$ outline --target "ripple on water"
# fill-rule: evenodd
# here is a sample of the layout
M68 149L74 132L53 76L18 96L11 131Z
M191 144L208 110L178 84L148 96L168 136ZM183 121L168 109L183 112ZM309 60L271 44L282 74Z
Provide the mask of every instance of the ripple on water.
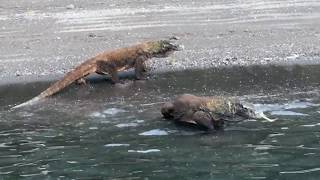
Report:
M11 171L1 172L0 170L0 175L7 175L13 173L15 171Z
M138 123L120 123L122 124L118 124L114 126L121 128L130 127L134 127L138 126Z
M272 133L274 134L269 134L268 137L273 137L280 136L284 136L286 134L282 133Z
M76 161L67 161L68 164L78 164L80 162Z
M279 147L267 144L259 145L248 144L245 146L250 147L252 147L256 150L265 150L276 149Z
M131 145L129 144L125 144L115 143L113 144L107 144L103 146L108 147L117 147L126 146L126 147Z
M0 148L5 148L14 147L9 145L8 144L8 143L0 143Z
M104 114L113 115L120 113L127 112L125 110L118 108L109 108L103 111Z
M279 173L281 174L302 174L318 171L320 171L320 168L311 168L313 169L308 169L293 171L283 171Z
M300 125L303 127L311 127L320 126L320 123L316 123L314 124L310 124Z
M18 115L21 117L30 117L34 116L34 113L27 112L23 111L19 112L18 111Z
M112 116L117 115L115 114L126 112L125 110L118 108L109 108L107 109L102 112L94 112L89 115L89 117L98 118L106 118L106 117L111 115Z
M160 150L158 149L149 149L147 150L128 150L129 153L144 153L142 154L149 153L160 152Z
M102 113L98 112L94 112L89 115L90 117L99 118L106 118L106 115Z

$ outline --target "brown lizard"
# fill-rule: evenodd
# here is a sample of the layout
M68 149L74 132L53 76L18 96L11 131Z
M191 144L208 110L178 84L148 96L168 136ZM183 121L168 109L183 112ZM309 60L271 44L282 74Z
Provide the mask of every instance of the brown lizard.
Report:
M91 58L87 60L78 66L73 70L67 73L62 79L58 81L53 84L39 95L26 102L13 107L13 108L17 108L25 106L34 104L40 100L52 95L60 91L72 83L76 81L83 82L83 78L90 74L95 73L103 75L107 74L111 75L111 79L114 84L120 81L117 74L119 70L120 71L125 70L131 68L135 68L135 73L136 79L143 79L143 72L146 71L145 60L155 57L162 58L166 57L175 51L179 51L179 45L174 45L169 41L173 39L176 40L174 37L169 40L147 41L139 44L124 48L117 49L112 51L106 51Z

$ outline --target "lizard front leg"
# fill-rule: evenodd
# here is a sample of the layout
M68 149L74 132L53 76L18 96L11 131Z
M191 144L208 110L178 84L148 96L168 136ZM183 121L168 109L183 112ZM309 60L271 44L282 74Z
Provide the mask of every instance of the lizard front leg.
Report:
M197 111L193 114L192 119L192 120L196 122L199 125L205 128L210 131L210 130L214 130L215 128L215 127L209 114L203 111Z
M146 67L145 62L147 59L147 57L143 56L139 56L136 60L134 65L135 69L135 73L136 79L141 80L145 79L144 76L144 72L146 72Z
M117 84L115 83L120 83L120 82L117 71L116 69L112 69L110 72L112 83Z

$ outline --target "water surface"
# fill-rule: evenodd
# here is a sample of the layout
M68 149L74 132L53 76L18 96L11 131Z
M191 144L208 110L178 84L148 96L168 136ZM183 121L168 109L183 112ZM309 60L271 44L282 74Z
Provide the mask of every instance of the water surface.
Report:
M151 75L148 81L130 81L114 86L103 79L92 77L88 86L71 86L61 93L34 106L12 111L8 108L19 102L29 99L47 87L52 82L41 82L0 86L0 177L15 179L19 178L36 179L153 179L308 179L317 179L320 174L320 130L320 103L319 88L320 66L257 66L255 67L238 67L219 69L199 70ZM192 93L198 95L212 95L237 96L244 101L252 103L257 110L266 112L267 116L279 119L272 123L261 121L249 120L236 124L229 125L222 131L210 133L188 127L178 126L162 119L159 110L162 103L182 93Z

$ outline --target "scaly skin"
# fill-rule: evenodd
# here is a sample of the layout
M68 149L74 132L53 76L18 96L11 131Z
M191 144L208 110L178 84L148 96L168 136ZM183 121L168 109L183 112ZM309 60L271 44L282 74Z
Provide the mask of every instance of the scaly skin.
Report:
M246 119L250 118L257 119L263 118L271 122L272 120L266 117L261 113L259 114L254 112L254 110L241 104L238 100L233 98L215 97L200 97L189 94L185 94L177 97L173 102L166 102L161 109L161 113L163 114L164 118L173 120L176 122L180 122L198 125L208 130L219 129L223 127L224 121L232 121L237 122L232 119L238 118Z
M168 40L159 40L157 41L149 41L128 47L114 50L112 51L107 51L97 55L94 57L87 60L65 75L63 78L52 85L40 94L34 98L26 102L19 105L12 107L17 108L36 103L40 100L52 95L60 91L72 83L76 81L84 83L85 82L83 78L90 74L95 73L103 75L106 74L110 74L112 82L115 83L119 82L118 71L122 71L131 68L135 68L135 75L137 79L143 79L143 74L146 70L145 61L151 58L156 57L161 58L166 57L175 51L179 50L178 46L173 44Z

